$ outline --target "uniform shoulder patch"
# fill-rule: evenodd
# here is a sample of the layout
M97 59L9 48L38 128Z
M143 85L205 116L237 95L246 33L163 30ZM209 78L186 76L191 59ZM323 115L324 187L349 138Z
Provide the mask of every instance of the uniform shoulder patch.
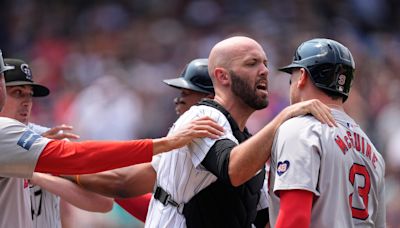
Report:
M285 161L281 162L283 161L279 161L277 164L277 174L280 176L286 172L289 168L290 166L290 162L286 160Z
M41 136L37 134L30 130L26 130L19 139L17 143L18 145L27 150L29 150L34 142L39 138L41 137Z

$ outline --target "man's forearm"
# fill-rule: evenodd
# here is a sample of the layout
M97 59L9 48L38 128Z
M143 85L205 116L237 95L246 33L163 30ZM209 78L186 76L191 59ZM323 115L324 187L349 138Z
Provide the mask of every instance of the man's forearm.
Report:
M153 154L156 155L163 152L167 151L172 150L175 148L172 142L172 139L167 137L161 137L163 138L153 139Z
M268 124L256 134L244 142L233 148L230 156L229 169L229 174L231 181L232 185L237 186L241 185L251 178L265 165L266 161L270 158L271 150L275 134L276 131L279 127L288 117L288 112L282 112L277 116Z
M107 212L111 210L113 205L113 200L100 195L93 192L89 192L83 189L77 185L69 181L59 177L46 174L38 173L34 173L32 180L34 184L39 186L48 191L60 197L67 202L81 209L93 212Z
M112 171L108 171L92 174L81 175L61 176L73 182L83 188L89 191L97 193L111 198L118 197L119 182L118 175Z
M85 189L113 198L125 198L138 196L147 193L151 192L155 182L156 174L150 163L145 163L113 170L92 174L68 176L62 176L76 183Z

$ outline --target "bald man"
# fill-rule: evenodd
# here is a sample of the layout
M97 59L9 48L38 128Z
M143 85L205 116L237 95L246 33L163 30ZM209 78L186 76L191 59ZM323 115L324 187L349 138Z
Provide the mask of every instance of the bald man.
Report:
M266 198L267 194L263 190L265 175L265 162L269 158L275 130L286 120L294 116L306 114L310 112L323 122L333 125L332 118L328 107L316 100L296 104L285 109L258 133L245 142L251 136L245 126L248 119L254 111L268 107L268 78L267 57L262 47L254 40L247 37L238 36L229 38L218 43L213 48L209 56L209 73L212 79L215 91L215 98L203 101L198 105L191 108L178 119L170 130L170 134L182 125L200 116L209 116L224 128L224 135L217 139L207 138L195 140L187 146L176 150L176 152L153 157L152 164L157 173L155 190L151 201L145 227L249 227L253 225L264 228L268 220Z

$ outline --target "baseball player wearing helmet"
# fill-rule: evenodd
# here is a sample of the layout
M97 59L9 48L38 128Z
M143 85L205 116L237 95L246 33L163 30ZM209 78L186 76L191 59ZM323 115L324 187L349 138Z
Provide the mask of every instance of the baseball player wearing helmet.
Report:
M312 116L301 116L290 119L280 126L275 136L271 159L270 182L270 219L272 227L385 227L385 183L384 178L385 162L368 137L354 120L344 112L343 103L347 100L354 76L355 64L351 53L348 48L336 41L328 39L312 39L301 44L296 50L292 64L279 69L290 74L290 102L294 104L300 101L317 98L332 108L333 115L338 126L331 128L319 122Z
M178 115L182 115L186 111L193 105L197 103L204 98L214 98L214 90L211 79L208 73L208 60L204 58L199 59L195 59L188 63L182 72L180 77L171 79L164 80L164 83L173 87L181 90L180 96L174 99L175 106L175 110Z
M5 198L6 205L2 204L1 212L0 227L32 227L30 212L25 209L25 205L30 205L25 196L29 196L29 192L25 191L27 182L15 182L15 195L19 196L14 198L7 197L6 193L11 191L5 186L12 186L7 183L12 177L31 178L33 171L57 174L77 174L98 172L145 162L150 161L153 155L186 145L195 137L211 137L216 138L220 133L221 128L208 118L198 119L185 127L177 134L163 138L150 140L114 141L98 141L70 142L63 140L53 140L43 137L29 129L22 123L11 118L0 117L0 174L3 178L0 183L0 198ZM10 66L5 66L2 56L0 54L0 110L4 106L6 97L5 84L3 72L14 68ZM12 217L15 224L8 223Z

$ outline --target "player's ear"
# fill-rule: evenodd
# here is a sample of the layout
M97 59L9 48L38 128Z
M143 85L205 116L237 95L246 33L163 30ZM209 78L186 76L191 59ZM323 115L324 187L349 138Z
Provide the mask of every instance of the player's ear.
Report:
M228 73L224 68L215 68L214 72L215 78L219 83L223 85L227 85L229 84L229 80Z
M304 87L309 79L307 74L309 73L303 68L300 68L300 75L299 79L297 83L297 87Z

